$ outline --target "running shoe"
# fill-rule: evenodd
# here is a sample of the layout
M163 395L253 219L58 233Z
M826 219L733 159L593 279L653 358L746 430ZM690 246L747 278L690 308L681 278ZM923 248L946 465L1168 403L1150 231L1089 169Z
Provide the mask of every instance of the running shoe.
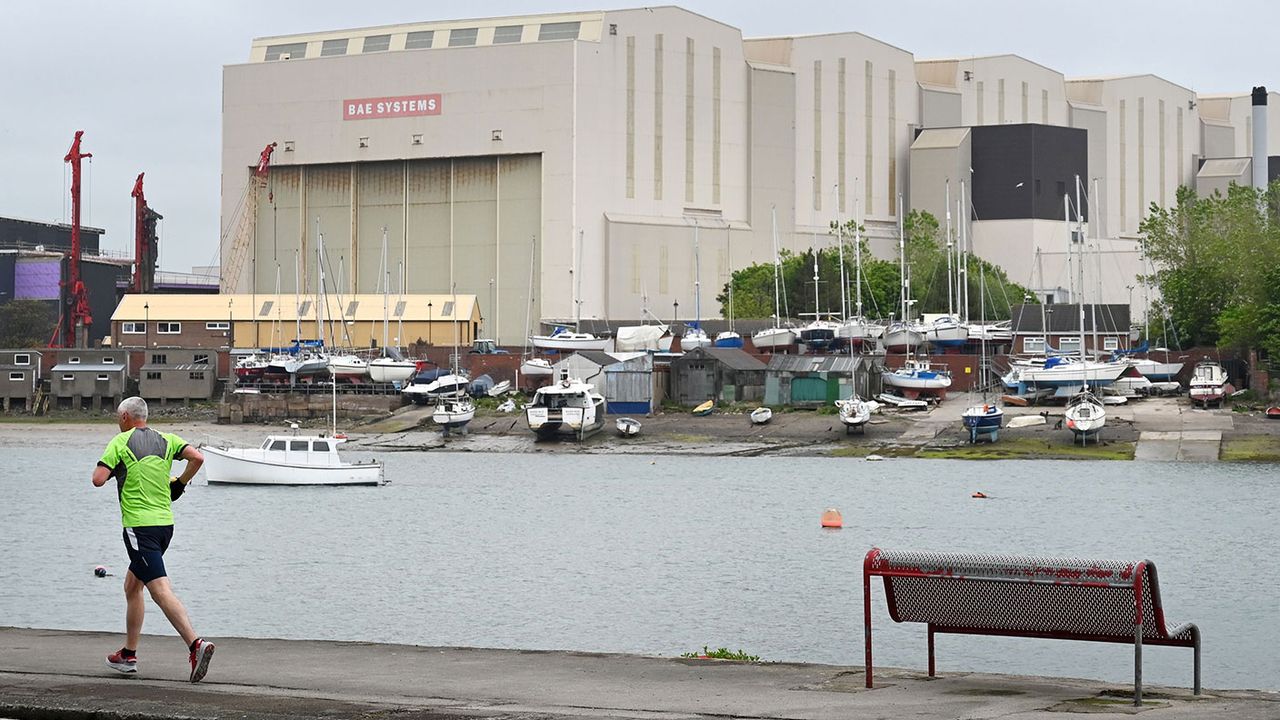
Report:
M198 682L205 677L211 659L215 648L213 644L197 638L190 653L190 661L191 669L190 682L194 683Z
M137 655L125 656L123 647L122 649L107 656L106 661L107 666L122 673L133 673L137 672Z

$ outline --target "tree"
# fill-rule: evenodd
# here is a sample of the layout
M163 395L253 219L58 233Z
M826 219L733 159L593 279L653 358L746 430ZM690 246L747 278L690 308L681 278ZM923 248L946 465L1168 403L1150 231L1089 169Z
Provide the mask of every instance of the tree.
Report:
M47 345L53 333L56 322L52 309L47 303L37 300L19 299L0 305L0 347L11 348L33 348Z

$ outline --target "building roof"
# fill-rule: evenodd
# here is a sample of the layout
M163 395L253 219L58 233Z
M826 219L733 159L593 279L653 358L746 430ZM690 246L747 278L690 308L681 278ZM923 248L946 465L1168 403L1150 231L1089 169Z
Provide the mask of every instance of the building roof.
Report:
M767 367L770 372L853 372L863 364L866 358L859 355L798 355L776 354L771 357Z
M617 358L603 351L589 350L579 350L574 353L563 358L555 364L557 364L575 356L580 357L598 366L602 367L614 364L620 361Z
M745 371L763 371L768 367L756 358L742 350L737 348L700 347L685 353L683 357L684 360L694 360L706 357L713 359L734 370Z
M155 363L147 363L142 366L141 370L145 371L150 370L154 371L159 370L182 371L209 370L215 370L214 366L207 363L181 363L177 364Z
M1036 66L1047 71L1062 76L1062 72L1014 53L1005 53L974 56L955 56L951 57L916 59L916 64L939 63L945 63L950 62L957 63L996 60L1013 60L1018 62Z
M911 146L911 150L926 149L947 149L956 148L962 145L970 130L966 127L959 127L955 128L923 128Z
M52 368L51 372L70 372L74 371L89 372L117 372L122 371L126 368L122 363L106 364L64 363L58 363Z
M1197 178L1212 178L1216 177L1233 178L1241 177L1250 171L1251 163L1251 158L1219 158L1205 160L1196 175Z
M1080 313L1078 304L1018 305L1011 306L1012 330L1016 333L1043 333L1042 312L1047 320L1050 334L1078 333L1080 329L1079 317ZM1130 329L1130 307L1126 304L1101 304L1096 306L1096 313L1093 311L1095 306L1086 304L1084 308L1084 332L1089 333L1094 331L1093 319L1096 314L1098 332L1127 334Z
M130 294L124 296L111 317L111 321L179 321L212 322L224 321L247 322L255 320L293 322L300 317L293 294L246 294L219 295L189 294ZM475 295L454 294L392 294L388 300L390 321L468 321L480 319ZM383 295L379 294L342 295L340 303L336 296L327 297L325 313L327 319L366 322L383 320ZM303 294L301 320L314 322L316 318L316 304L311 297ZM444 314L445 305L457 301L455 312ZM402 315L395 315L400 301L405 303Z

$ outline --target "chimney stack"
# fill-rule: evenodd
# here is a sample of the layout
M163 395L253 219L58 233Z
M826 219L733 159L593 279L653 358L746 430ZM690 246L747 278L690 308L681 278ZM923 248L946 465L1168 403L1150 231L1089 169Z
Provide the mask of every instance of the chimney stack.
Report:
M1267 108L1268 96L1265 86L1257 86L1252 89L1252 156L1253 186L1260 190L1265 190L1268 183L1267 118Z

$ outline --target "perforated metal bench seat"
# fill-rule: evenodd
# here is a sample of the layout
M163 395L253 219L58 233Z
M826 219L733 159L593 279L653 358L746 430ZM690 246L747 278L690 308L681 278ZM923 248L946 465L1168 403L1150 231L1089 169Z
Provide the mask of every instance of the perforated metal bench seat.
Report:
M1145 560L1136 562L988 554L968 554L872 549L865 556L863 576L866 656L866 687L873 687L871 628L871 577L881 576L890 617L897 622L919 622L928 625L928 675L935 676L935 633L1000 635L1134 644L1135 653L1135 704L1141 704L1142 671L1141 652L1143 643L1194 648L1194 693L1200 694L1200 632L1193 623L1169 623L1164 616L1154 563Z

